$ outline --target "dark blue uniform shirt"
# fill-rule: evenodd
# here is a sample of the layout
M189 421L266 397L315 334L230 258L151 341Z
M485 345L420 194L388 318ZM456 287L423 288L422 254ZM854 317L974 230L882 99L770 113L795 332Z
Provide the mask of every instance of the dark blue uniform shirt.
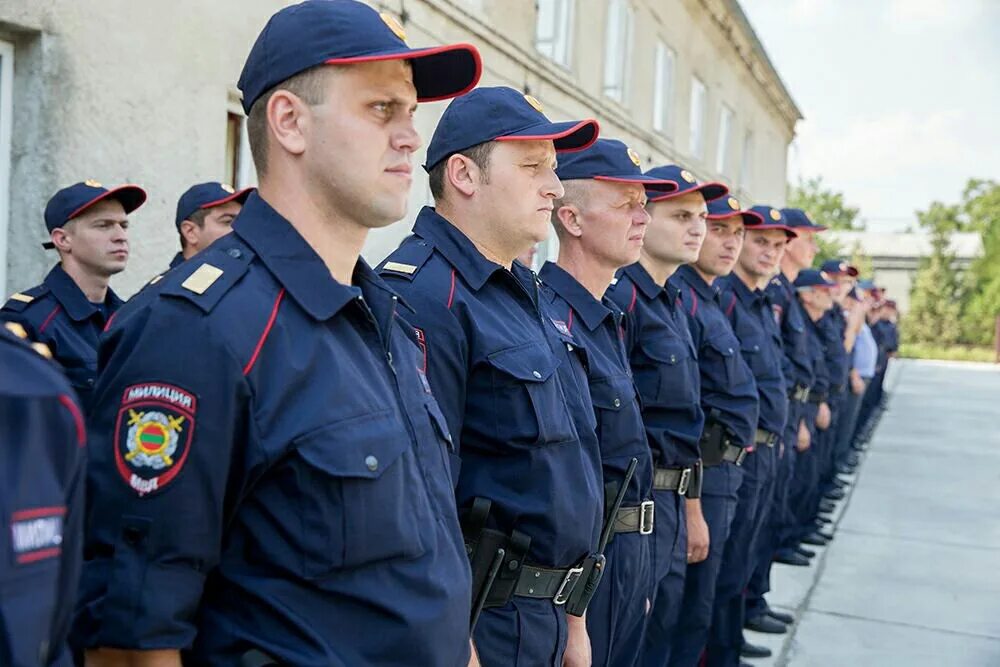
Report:
M686 323L679 307L679 295L674 287L657 285L641 264L637 263L621 269L607 294L625 313L626 348L642 404L642 414L647 440L656 466L669 468L688 467L700 460L699 440L705 423L700 401L700 382L696 352Z
M773 311L781 326L784 355L783 371L789 391L794 390L798 384L810 388L813 383L813 362L806 335L806 316L796 296L795 289L783 273L779 273L768 285L765 291L771 302Z
M85 457L85 431L82 414L70 387L55 365L44 359L0 326L0 470L4 476L0 488L0 519L3 523L0 540L0 665L73 665L66 644L78 580L82 552Z
M690 266L682 265L670 280L680 291L681 302L698 355L701 384L701 403L707 415L715 414L741 446L750 447L754 444L758 418L758 392L753 375L742 356L739 342L721 306L718 286L710 285Z
M539 274L545 288L543 293L556 315L585 350L588 363L587 371L603 464L604 482L621 482L632 458L639 460L623 501L623 506L633 506L650 498L653 478L653 464L642 421L641 408L624 347L623 315L620 309L606 296L599 301L571 275L558 265L549 262L544 265Z
M841 309L837 304L832 309L828 311L818 323L823 336L825 360L829 377L830 391L843 392L847 384L850 367L850 358L844 346L844 338L846 330L846 320Z
M416 221L412 233L380 266L381 273L417 312L411 317L422 343L427 376L459 445L461 460L456 462L458 506L469 507L477 496L493 501L487 526L508 534L515 529L531 537L528 561L548 567L570 567L595 548L600 531L603 494L600 456L582 352L567 327L542 307L536 276L516 261L510 270L483 257L471 240L430 207L423 208Z
M827 396L830 388L830 374L826 359L826 343L822 318L814 322L806 313L806 329L807 339L813 366L813 383L811 389L811 396Z
M103 304L91 303L70 276L57 264L47 275L42 284L12 296L2 308L0 319L17 322L23 325L32 339L46 344L62 367L86 410L88 403L96 379L98 339L107 322L124 302L109 288Z
M88 473L88 535L76 636L86 645L131 648L193 647L189 657L198 664L236 664L247 649L257 648L286 665L422 664L460 666L467 661L471 579L447 468L451 435L421 371L422 357L404 304L362 260L357 263L351 287L335 281L323 261L288 222L255 193L247 201L230 234L147 289L123 307L102 341L100 378L89 423L94 455Z
M759 401L758 423L761 428L778 435L783 432L788 414L787 388L782 370L783 353L780 329L775 319L768 296L758 289L752 290L734 273L718 279L725 312L739 341L742 355L754 376L757 385Z

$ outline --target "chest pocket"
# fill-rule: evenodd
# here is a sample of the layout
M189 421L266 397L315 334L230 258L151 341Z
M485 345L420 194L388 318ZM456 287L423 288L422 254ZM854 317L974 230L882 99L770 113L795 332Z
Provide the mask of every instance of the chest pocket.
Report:
M712 369L713 380L720 383L721 388L743 381L745 373L741 367L744 363L739 354L739 344L735 337L723 336L718 336L706 341L705 359L702 361L708 363Z
M606 459L634 454L636 442L642 446L637 451L642 455L647 447L641 417L641 411L636 389L630 377L622 375L596 380L590 384L591 395L597 418L598 432L602 458Z
M495 421L495 433L500 441L514 445L549 445L575 440L576 436L566 402L566 398L556 372L560 363L546 343L534 342L492 353L487 357L492 371L493 414Z
M773 340L768 340L769 336L762 336L758 335L743 337L740 342L741 354L755 377L765 377L772 376L778 372L777 362L772 352Z
M639 343L640 354L633 360L635 381L645 405L686 408L698 403L697 360L685 341L674 338L668 338L662 333L654 337L644 337Z
M386 410L325 426L302 437L295 444L302 475L296 475L299 533L306 577L323 577L340 568L354 567L382 560L416 558L427 550L428 539L421 534L433 522L427 488L407 429L394 411Z

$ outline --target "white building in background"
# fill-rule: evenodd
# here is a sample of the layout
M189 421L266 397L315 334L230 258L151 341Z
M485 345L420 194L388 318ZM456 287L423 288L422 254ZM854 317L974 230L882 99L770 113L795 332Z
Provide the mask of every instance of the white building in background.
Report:
M151 198L134 216L131 234L133 251L128 269L113 282L117 290L127 296L165 267L178 246L173 219L177 196L193 182L218 179L240 186L254 182L236 83L247 51L269 15L286 3L275 0L176 0L172 2L132 2L124 0L0 0L0 260L0 292L7 293L39 282L55 258L39 246L46 235L42 219L45 202L60 187L92 177L106 184L134 182L145 186ZM481 48L485 69L482 85L509 85L539 97L551 119L597 117L604 136L622 139L640 153L646 167L670 161L681 162L702 178L725 180L745 200L782 205L786 194L786 153L801 115L736 0L382 0L369 3L399 16L413 45L468 41ZM408 220L373 234L364 254L377 263L407 234L418 208L430 199L425 179L415 181ZM419 110L416 122L426 144L446 103L431 103Z
M921 232L891 233L873 232L848 232L831 230L827 235L844 249L845 256L849 257L856 247L872 260L873 281L886 290L886 298L895 300L901 313L909 311L910 292L922 259L932 254L931 234ZM982 239L979 233L971 232L952 233L948 251L955 257L955 267L960 271L966 270L983 251Z

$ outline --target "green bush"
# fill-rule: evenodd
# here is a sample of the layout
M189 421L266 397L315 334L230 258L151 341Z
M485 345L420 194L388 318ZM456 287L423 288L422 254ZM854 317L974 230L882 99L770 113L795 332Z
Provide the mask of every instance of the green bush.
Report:
M899 350L899 356L904 358L938 360L958 361L995 362L995 352L991 347L958 345L942 345L930 343L903 343Z

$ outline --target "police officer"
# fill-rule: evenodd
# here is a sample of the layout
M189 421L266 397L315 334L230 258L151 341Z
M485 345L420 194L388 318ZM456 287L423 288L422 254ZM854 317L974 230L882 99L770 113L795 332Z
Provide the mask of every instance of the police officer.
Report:
M232 231L232 224L253 188L247 188L237 191L230 185L217 182L206 182L193 185L180 196L177 205L175 222L180 239L181 251L171 260L169 268L173 268L206 248L217 239Z
M788 534L797 526L788 497L801 437L805 428L803 413L813 381L813 359L806 332L806 317L796 297L792 283L800 270L810 267L817 251L813 234L826 228L813 223L804 212L798 209L769 209L768 216L772 221L792 228L797 236L788 242L781 258L780 271L765 289L775 317L781 328L784 354L782 367L788 393L789 406L785 429L782 435L770 516L760 541L757 563L747 591L745 628L772 634L787 633L786 625L794 621L792 616L769 608L764 597L770 587L771 560L798 566L809 566L809 559L794 548L785 546Z
M681 303L696 350L701 380L701 404L706 417L699 445L704 469L701 510L709 531L709 552L706 560L688 567L680 619L669 664L689 667L697 664L705 648L712 619L716 585L736 507L743 474L740 467L755 442L758 417L758 392L753 376L740 351L740 344L723 309L716 280L731 272L740 254L744 232L744 217L726 201L722 206L714 206L708 211L707 234L696 262L679 268L671 280L680 292ZM680 176L689 182L694 180L687 171Z
M443 114L428 147L426 167L435 204L420 211L411 235L381 264L381 273L415 311L412 319L423 346L428 379L456 438L460 456L454 466L462 524L472 561L475 608L484 607L475 627L474 641L483 665L562 665L590 665L590 649L582 606L573 605L567 617L567 602L584 591L582 572L599 539L603 493L600 456L580 344L567 326L541 302L536 276L515 258L547 237L554 203L564 192L554 171L557 151L587 148L597 137L596 121L549 122L536 99L507 87L479 88L451 103Z
M787 416L787 392L781 368L782 353L781 334L763 289L778 269L787 241L795 235L791 228L773 220L770 207L757 207L743 211L737 199L731 197L709 202L709 214L717 216L742 216L745 227L745 238L737 263L731 274L718 279L724 311L740 343L741 352L754 376L758 390L759 412L753 450L743 463L743 481L739 489L739 500L724 554L717 584L712 624L706 653L708 665L738 665L740 657L767 657L772 653L769 649L748 644L743 640L744 592L756 564L755 543L769 515L780 439Z
M358 255L369 230L390 224L405 215L411 156L421 144L411 119L417 101L455 96L477 83L480 57L470 45L411 50L397 21L353 0L309 0L272 15L250 52L239 80L261 190L249 196L232 232L129 302L104 337L102 370L90 423L94 454L88 472L88 535L75 638L88 652L88 664L180 664L180 650L191 664L392 664L461 665L468 661L469 577L445 455L452 438L421 373L421 356L402 302Z
M622 312L605 294L618 268L638 261L648 221L645 189L669 192L678 189L673 181L658 181L642 174L638 154L619 140L599 139L591 148L561 156L557 172L566 194L554 204L553 222L560 245L557 263L547 262L539 273L552 308L586 352L588 384L595 414L604 474L605 524L611 523L613 539L605 553L607 564L603 581L587 611L587 625L595 664L633 667L639 655L650 593L652 532L654 528L653 465L642 422L640 407L623 343ZM627 478L631 460L637 461L632 476ZM611 515L619 495L621 507Z
M124 270L129 256L128 215L146 201L146 193L136 185L125 185L108 189L95 181L89 180L61 189L46 204L44 219L51 238L42 247L58 250L59 262L47 275L42 284L11 296L0 312L0 319L17 322L25 328L31 338L47 345L60 363L86 410L96 377L98 336L123 302L109 287L110 277Z
M680 609L687 563L704 560L708 549L708 534L700 513L689 520L696 522L690 531L685 504L696 505L700 500L702 470L698 445L704 419L699 400L700 386L696 354L680 305L678 292L666 282L682 263L695 261L705 235L705 196L720 196L720 186L710 183L701 185L680 178L681 168L666 167L647 171L647 176L679 184L676 194L651 191L647 207L650 217L639 261L619 270L607 294L625 314L625 345L641 402L643 422L654 465L653 497L655 505L655 520L651 601L640 664L659 667L667 665Z
M0 625L0 664L19 667L72 664L66 643L76 591L82 552L85 433L82 413L68 383L52 363L38 356L52 356L43 343L33 343L34 351L26 342L27 333L21 324L9 323L0 327L0 439L0 467L6 480L0 487L4 527L0 534Z

